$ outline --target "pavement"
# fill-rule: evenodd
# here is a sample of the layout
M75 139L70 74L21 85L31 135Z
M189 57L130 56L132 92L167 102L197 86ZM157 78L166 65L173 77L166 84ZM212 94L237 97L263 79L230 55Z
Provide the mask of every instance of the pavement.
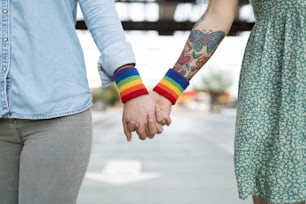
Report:
M77 204L224 204L251 204L251 200L240 200L238 196L233 165L233 144L235 117L235 109L225 109L220 113L211 113L200 111L173 110L172 115L173 124L166 128L163 133L159 135L153 140L140 141L135 134L131 143L126 142L121 125L121 108L116 109L103 112L93 112L93 124L94 128L92 153L88 169L80 193Z

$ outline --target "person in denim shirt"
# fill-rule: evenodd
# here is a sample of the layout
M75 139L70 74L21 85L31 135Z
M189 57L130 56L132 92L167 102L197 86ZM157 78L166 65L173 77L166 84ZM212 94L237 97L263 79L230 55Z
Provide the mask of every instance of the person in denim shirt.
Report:
M92 130L90 108L92 104L90 92L87 79L83 54L75 29L77 3L79 3L85 18L86 23L101 54L98 65L99 71L103 85L107 85L116 80L122 97L124 97L123 118L124 133L131 141L131 132L135 130L141 139L153 138L155 134L162 132L162 126L155 122L154 109L154 103L142 83L135 66L135 60L131 46L126 40L114 6L114 2L106 0L67 0L63 1L45 0L35 0L19 1L1 0L0 9L1 13L0 87L0 204L72 204L76 202L78 191L86 170L90 154ZM133 73L133 84L124 84L130 73Z

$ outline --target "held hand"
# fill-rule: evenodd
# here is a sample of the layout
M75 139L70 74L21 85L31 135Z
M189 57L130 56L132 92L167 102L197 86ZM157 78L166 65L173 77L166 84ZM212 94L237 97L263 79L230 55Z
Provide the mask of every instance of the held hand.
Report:
M153 90L150 94L150 95L153 99L156 105L155 108L155 117L157 122L162 125L166 125L168 126L170 125L172 121L170 117L171 109L172 108L172 104L168 99L154 91Z
M131 141L132 137L132 132L135 130L139 138L143 140L148 136L151 140L156 134L160 134L163 130L163 126L156 122L154 111L155 111L155 104L152 98L148 95L143 95L130 100L124 104L123 111L122 121L125 135L126 135L128 141Z

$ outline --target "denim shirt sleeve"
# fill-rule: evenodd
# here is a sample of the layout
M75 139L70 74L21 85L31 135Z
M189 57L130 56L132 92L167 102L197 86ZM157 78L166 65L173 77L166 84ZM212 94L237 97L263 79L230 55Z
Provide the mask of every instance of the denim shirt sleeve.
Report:
M123 29L115 8L114 0L79 0L80 4L85 20L87 26L92 35L95 42L101 54L98 64L98 69L102 82L103 86L110 84L113 80L114 71L119 67L126 64L135 64L135 59L132 47L125 37Z

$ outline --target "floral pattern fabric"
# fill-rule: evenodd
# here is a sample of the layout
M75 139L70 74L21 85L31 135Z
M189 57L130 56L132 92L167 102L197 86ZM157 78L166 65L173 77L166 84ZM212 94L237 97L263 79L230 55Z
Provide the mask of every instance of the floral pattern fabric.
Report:
M302 202L306 200L306 124L305 120L306 114L306 0L252 0L256 22L252 31L246 48L241 71L239 86L238 107L236 124L235 147L235 170L238 186L239 196L244 199L251 195L255 195L268 201L273 204Z

